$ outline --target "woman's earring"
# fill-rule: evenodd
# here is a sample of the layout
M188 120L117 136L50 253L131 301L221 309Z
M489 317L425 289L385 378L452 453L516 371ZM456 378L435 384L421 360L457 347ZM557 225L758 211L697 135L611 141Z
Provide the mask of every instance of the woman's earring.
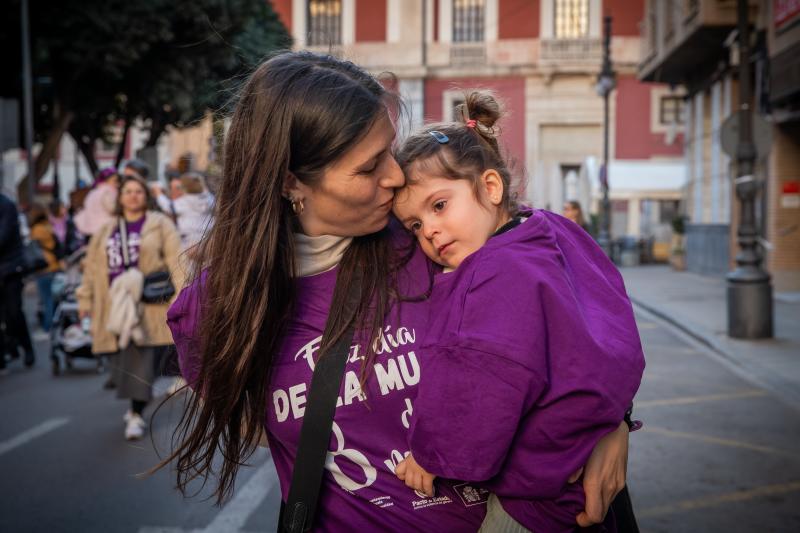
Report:
M299 215L303 213L304 209L304 205L302 199L290 199L293 212L297 215Z

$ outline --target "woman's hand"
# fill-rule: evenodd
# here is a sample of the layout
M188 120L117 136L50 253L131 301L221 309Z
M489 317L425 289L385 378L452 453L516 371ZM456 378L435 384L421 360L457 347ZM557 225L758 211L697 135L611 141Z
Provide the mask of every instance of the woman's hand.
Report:
M625 485L627 463L629 430L626 423L622 422L618 429L602 438L593 451L584 469L583 487L585 494L585 510L577 516L577 523L582 527L588 527L592 525L602 523L612 501Z
M79 311L79 319L82 320L85 318L91 318L91 313L88 311L84 311L86 310L82 311Z
M436 476L433 475L424 470L413 458L410 453L406 458L397 465L395 472L399 479L405 481L405 484L410 488L424 493L430 497L434 496L433 482Z

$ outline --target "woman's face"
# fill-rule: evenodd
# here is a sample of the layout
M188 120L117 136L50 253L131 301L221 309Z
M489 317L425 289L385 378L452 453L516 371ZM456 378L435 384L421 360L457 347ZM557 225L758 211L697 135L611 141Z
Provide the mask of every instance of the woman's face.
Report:
M130 213L136 213L143 212L146 208L146 202L147 200L145 188L139 183L131 180L126 182L121 189L119 201L124 211Z
M578 223L579 214L578 210L570 203L565 203L563 207L563 213L564 217L574 222Z
M297 181L290 193L293 198L302 199L304 207L299 219L303 232L310 236L333 235L349 237L365 235L379 231L388 224L396 187L404 185L404 176L393 156L391 149L395 134L394 126L385 112L372 126L362 140L326 169L318 183L311 187Z

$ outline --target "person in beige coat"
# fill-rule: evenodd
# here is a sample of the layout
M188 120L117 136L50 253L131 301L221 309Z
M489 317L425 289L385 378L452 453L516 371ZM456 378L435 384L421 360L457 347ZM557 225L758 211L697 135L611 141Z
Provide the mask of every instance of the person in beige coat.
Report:
M101 228L90 240L84 264L83 281L76 294L81 318L91 317L92 352L99 355L115 354L111 363L112 378L117 387L118 397L131 400L131 407L124 417L126 423L125 436L129 440L143 437L145 424L142 415L145 405L152 399L152 383L154 379L154 347L172 344L173 340L166 324L166 314L169 304L146 304L137 300L138 319L134 325L140 329L130 343L125 336L109 332L109 317L115 310L111 304L111 288L130 279L126 271L136 268L144 276L153 272L168 271L177 295L183 283L184 273L180 265L180 237L172 221L164 214L146 209L150 199L147 184L138 177L126 177L121 180L115 219ZM122 242L127 242L127 255L122 249ZM125 240L120 233L125 230Z

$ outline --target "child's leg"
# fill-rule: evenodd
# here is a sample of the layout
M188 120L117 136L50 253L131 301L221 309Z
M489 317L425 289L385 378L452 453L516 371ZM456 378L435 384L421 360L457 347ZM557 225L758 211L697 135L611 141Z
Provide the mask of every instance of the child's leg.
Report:
M492 493L488 499L486 516L478 533L532 533L527 529L511 517L502 507L497 497Z

